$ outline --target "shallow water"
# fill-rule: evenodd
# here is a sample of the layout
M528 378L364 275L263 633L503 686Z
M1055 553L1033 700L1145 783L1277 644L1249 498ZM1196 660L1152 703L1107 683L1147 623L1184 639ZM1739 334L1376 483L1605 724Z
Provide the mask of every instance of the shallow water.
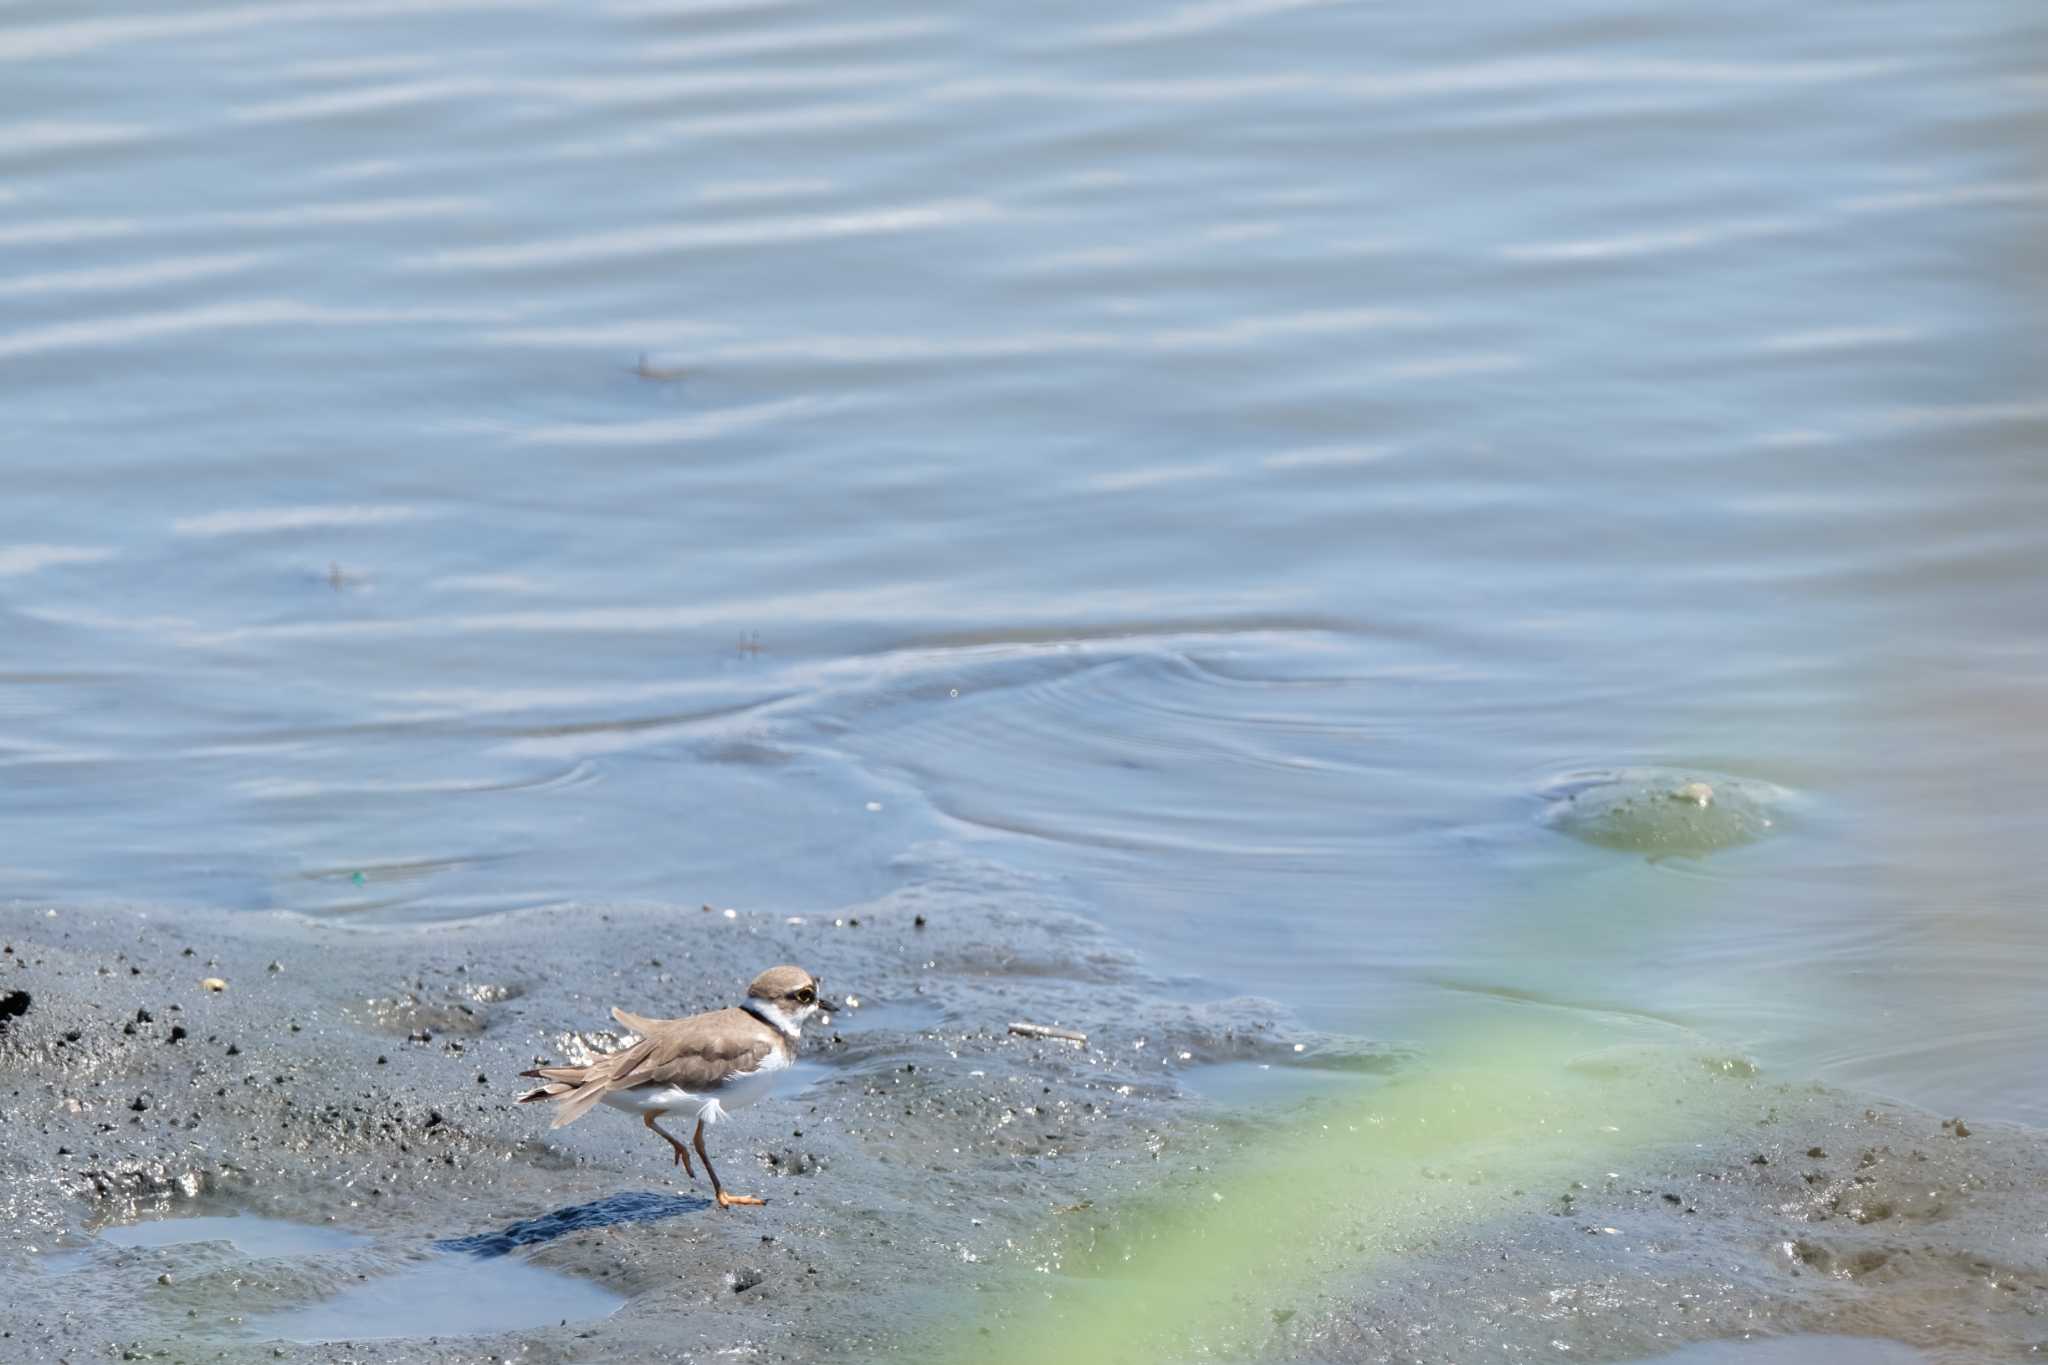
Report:
M488 1335L605 1317L626 1299L585 1278L555 1273L508 1253L576 1230L703 1211L706 1202L635 1193L604 1205L558 1211L545 1229L539 1221L449 1244L432 1255L371 1252L350 1261L364 1270L338 1274L326 1259L370 1247L374 1239L360 1233L248 1214L174 1216L100 1227L92 1237L104 1247L161 1251L197 1247L198 1253L171 1257L160 1284L169 1288L191 1278L203 1299L211 1275L240 1288L248 1259L270 1262L264 1273L310 1301L280 1311L226 1317L235 1334L308 1343L417 1337ZM116 1292L93 1248L48 1256L45 1270L79 1278L85 1296ZM209 1313L207 1331L222 1331L217 1310ZM227 1247L228 1260L207 1252Z
M0 10L0 396L10 416L0 552L0 895L219 904L395 921L617 898L826 914L903 886L962 849L1054 888L1198 999L1265 993L1319 1027L1402 1041L1544 1011L1608 1032L1706 1039L1766 1064L1977 1116L2048 1120L2042 690L2048 671L2040 366L2044 12L2012 0L1826 9L1484 5L1429 15L1336 4L1049 6L1017 25L909 7L625 0L572 13L501 0L342 8L260 2L198 9ZM1770 838L1698 858L1641 859L1548 829L1543 794L1563 774L1693 768L1782 787L1797 810ZM1002 896L948 886L929 913L976 914Z
M338 1228L309 1225L254 1215L232 1214L160 1218L103 1227L92 1234L95 1241L108 1247L149 1249L210 1243L226 1243L239 1257L262 1258L313 1255L346 1250L367 1244L370 1238ZM45 1268L58 1273L68 1273L90 1266L93 1256L91 1249L65 1251L46 1259Z
M202 1215L189 1217L167 1218L101 1228L96 1235L100 1240L114 1246L151 1248L211 1241L225 1241L243 1256L262 1257L346 1249L363 1244L369 1239L337 1228L316 1227L252 1215Z
M1185 1089L1205 1099L1234 1108L1267 1113L1285 1113L1313 1100L1354 1098L1364 1079L1358 1072L1308 1068L1242 1061L1220 1063L1188 1069L1176 1078Z
M307 1307L250 1319L249 1330L259 1336L306 1343L499 1334L605 1317L623 1305L626 1299L585 1279L552 1273L513 1257L482 1258L446 1254L367 1280Z

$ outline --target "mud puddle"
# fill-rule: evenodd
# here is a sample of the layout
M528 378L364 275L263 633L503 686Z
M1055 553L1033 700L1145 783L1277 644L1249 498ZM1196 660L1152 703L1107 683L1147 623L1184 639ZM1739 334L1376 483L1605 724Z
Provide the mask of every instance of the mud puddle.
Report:
M586 1280L537 1267L511 1252L578 1231L702 1210L703 1200L634 1195L569 1209L490 1233L435 1244L427 1253L378 1250L378 1238L339 1227L311 1225L247 1213L174 1216L103 1227L90 1234L92 1243L44 1258L44 1272L73 1279L90 1295L151 1276L164 1307L259 1275L288 1306L250 1313L207 1314L228 1337L302 1343L484 1335L589 1321L609 1316L627 1299Z
M339 1228L313 1226L253 1215L233 1214L161 1218L128 1224L103 1227L93 1234L94 1245L49 1256L42 1265L50 1273L69 1274L90 1267L106 1247L126 1249L157 1249L223 1243L241 1257L255 1259L329 1253L367 1245L371 1238Z
M533 1266L520 1258L441 1253L364 1282L306 1307L251 1318L248 1329L259 1338L287 1340L304 1344L408 1338L489 1335L585 1322L607 1317L626 1302L625 1297L594 1284Z

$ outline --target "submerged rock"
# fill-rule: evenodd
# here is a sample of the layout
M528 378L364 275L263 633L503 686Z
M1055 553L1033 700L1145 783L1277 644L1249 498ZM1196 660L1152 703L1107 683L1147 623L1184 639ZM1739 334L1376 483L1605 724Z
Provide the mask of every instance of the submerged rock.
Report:
M1774 829L1786 793L1772 784L1724 775L1660 768L1640 768L1579 772L1558 780L1545 789L1544 823L1594 845L1657 856L1697 856L1754 841Z

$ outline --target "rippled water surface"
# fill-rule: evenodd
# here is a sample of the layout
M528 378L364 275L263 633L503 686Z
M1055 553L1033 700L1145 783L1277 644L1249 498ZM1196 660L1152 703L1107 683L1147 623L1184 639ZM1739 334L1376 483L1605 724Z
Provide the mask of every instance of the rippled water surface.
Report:
M634 0L559 8L507 0L78 7L0 4L0 399L8 416L0 522L0 895L218 904L398 920L622 897L819 912L889 891L950 846L1046 879L1196 995L1269 994L1323 1026L1394 1040L1534 1009L1709 1037L1771 1066L1980 1115L2048 1120L2048 949L2044 347L2048 12L2032 2L1405 7L1273 0L1038 6L1006 16L924 6ZM1571 840L1542 819L1545 792L1577 773L1648 768L1714 771L1788 794L1768 837L1699 857L1645 857Z

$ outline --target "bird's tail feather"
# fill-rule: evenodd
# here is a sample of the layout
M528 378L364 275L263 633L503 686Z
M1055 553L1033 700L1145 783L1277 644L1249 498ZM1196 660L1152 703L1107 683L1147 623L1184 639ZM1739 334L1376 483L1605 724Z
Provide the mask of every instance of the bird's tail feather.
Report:
M608 1086L600 1081L574 1088L559 1099L557 1110L550 1127L559 1128L581 1117L597 1104L607 1092Z
M520 1076L545 1080L549 1082L522 1095L517 1102L528 1103L543 1100L555 1100L559 1106L550 1127L558 1128L581 1117L601 1100L607 1089L603 1079L592 1077L588 1067L566 1066L544 1066L521 1072Z
M520 1096L518 1102L527 1103L552 1098L569 1093L576 1087L560 1082L552 1082ZM521 1073L529 1075L537 1073Z
M581 1117L599 1102L608 1091L611 1068L600 1065L587 1066L541 1066L519 1073L524 1077L542 1079L548 1083L519 1096L519 1102L524 1103L546 1099L556 1101L558 1105L551 1127L558 1128Z

